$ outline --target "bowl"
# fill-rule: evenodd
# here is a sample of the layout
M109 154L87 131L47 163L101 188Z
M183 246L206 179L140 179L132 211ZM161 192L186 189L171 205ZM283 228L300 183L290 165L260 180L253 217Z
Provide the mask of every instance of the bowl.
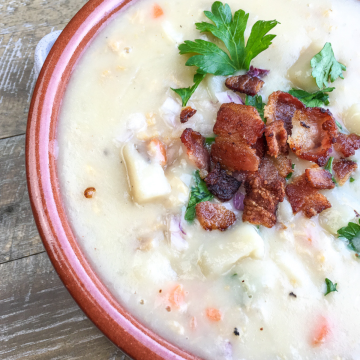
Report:
M76 15L63 31L50 52L40 73L32 98L28 119L26 141L26 160L27 180L33 214L42 240L53 265L67 289L83 311L110 340L135 360L183 359L190 360L200 359L174 346L144 326L115 299L93 270L79 246L65 211L56 170L56 154L57 148L56 133L58 120L63 97L73 69L84 51L98 32L106 26L119 11L125 11L135 0L90 0Z

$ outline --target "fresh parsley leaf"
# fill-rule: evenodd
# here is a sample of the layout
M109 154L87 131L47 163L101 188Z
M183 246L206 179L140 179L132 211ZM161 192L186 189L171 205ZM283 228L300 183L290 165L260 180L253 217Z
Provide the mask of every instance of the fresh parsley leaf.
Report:
M356 180L352 177L350 177L350 183L354 182Z
M252 29L246 45L245 44L245 32L249 16L244 10L239 10L234 13L234 18L228 4L224 4L219 1L217 1L212 4L211 12L207 11L204 12L205 16L215 24L204 22L196 24L197 29L203 32L209 32L224 43L230 55L231 66L236 70L244 69L249 70L251 60L270 46L276 35L266 34L279 23L275 20L271 21L257 21L254 25ZM204 60L198 57L190 62L190 63L199 67L202 71L210 73L209 71L205 71ZM224 65L220 61L216 66L218 67L217 72L224 72L223 66L228 67L227 61ZM232 75L234 72L221 75Z
M209 137L205 139L205 143L208 145L212 145L215 141L215 137Z
M332 170L333 163L334 157L330 157L327 163L324 168L324 169L328 171L332 174L333 173Z
M264 117L264 108L266 104L264 102L263 104L262 97L259 95L255 95L254 97L247 95L246 96L245 104L248 105L254 106L257 110L264 123L266 123L266 121Z
M322 50L316 55L311 59L311 67L313 68L312 75L315 79L318 87L321 89L328 86L328 81L334 82L338 77L344 79L342 71L346 71L346 66L338 62L335 58L331 43L326 43Z
M286 177L287 180L289 180L292 176L293 173L291 171Z
M186 88L182 88L176 89L170 88L175 92L181 97L182 101L182 106L185 107L193 94L198 87L202 80L205 78L206 74L202 74L196 73L194 77L194 85L190 87Z
M295 169L295 164L292 164L292 169Z
M206 182L201 179L199 171L196 171L194 174L195 186L191 188L190 199L186 211L185 216L185 220L190 221L194 220L196 216L196 212L195 207L198 203L212 200L215 197L210 192L207 187Z
M329 96L326 92L332 92L335 88L333 87L331 88L327 88L323 90L318 91L314 93L310 93L303 90L295 89L289 90L289 94L297 98L301 101L308 107L320 107L323 105L329 105Z
M327 289L325 294L324 294L325 296L332 292L337 292L338 290L336 289L337 285L337 283L333 284L333 282L327 278L326 277L325 281Z
M336 120L335 119L336 124L339 129L339 130L343 130L342 125Z
M348 225L338 230L337 232L339 236L348 240L348 246L349 248L357 253L356 255L358 256L360 252L360 227L357 223L349 222Z

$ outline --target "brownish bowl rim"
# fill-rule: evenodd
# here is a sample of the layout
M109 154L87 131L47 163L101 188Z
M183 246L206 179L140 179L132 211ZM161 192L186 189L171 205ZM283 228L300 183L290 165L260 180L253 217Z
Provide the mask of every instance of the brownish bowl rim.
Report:
M75 16L63 31L50 52L41 71L35 87L29 111L26 138L26 164L27 182L33 214L42 240L52 263L65 286L80 307L99 329L116 345L135 360L158 360L162 359L183 360L201 360L165 340L142 324L118 303L93 270L78 245L62 203L56 168L56 129L63 96L73 69L83 52L94 37L110 20L117 12L131 5L135 0L90 0Z

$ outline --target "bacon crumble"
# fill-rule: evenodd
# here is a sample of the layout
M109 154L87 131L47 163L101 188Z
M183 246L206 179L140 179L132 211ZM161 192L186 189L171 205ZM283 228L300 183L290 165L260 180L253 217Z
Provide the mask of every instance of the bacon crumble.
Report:
M325 196L320 193L310 185L306 179L306 175L302 174L301 176L296 177L292 183L287 186L285 191L291 205L294 214L296 214L302 210L306 217L310 218L321 212L326 209L331 208L331 204L330 203Z
M236 216L232 211L228 210L222 205L212 203L207 201L208 202L202 202L196 205L196 216L199 221L201 225L204 229L209 231L216 230L224 231L236 221Z
M290 136L292 132L292 118L296 110L300 110L305 109L305 105L299 100L293 96L287 93L280 91L276 91L269 96L268 103L265 107L264 111L264 115L267 120L267 125L275 121L279 120L283 121L285 129Z
M268 154L276 158L278 155L283 154L288 155L287 132L284 126L284 121L278 120L267 125L265 129L265 135L268 147Z
M314 188L317 189L332 189L335 187L335 183L333 182L331 173L323 168L318 167L316 168L310 168L305 170L305 178L309 185Z
M220 164L216 164L216 167L209 173L205 179L207 186L209 191L216 196L219 200L223 202L231 200L241 185L242 183L233 177L229 175L226 171L221 169Z
M185 145L189 159L194 162L199 169L203 169L209 171L210 169L210 156L208 151L205 145L205 139L200 133L195 131L190 128L184 130L181 136L181 142Z
M180 114L180 119L181 123L185 123L192 117L196 114L197 110L194 109L189 106L184 108L183 108Z
M336 137L336 142L334 146L335 150L342 153L345 157L347 157L355 155L355 150L358 150L360 147L360 136L359 136L355 134L351 134L347 135L341 133Z
M290 158L289 158L285 155L280 154L280 155L277 156L277 158L271 158L272 161L274 165L278 171L280 175L281 176L285 178L286 177L291 173L293 173L292 163Z
M264 80L263 82L259 77L255 76L251 76L250 74L244 74L246 75L234 76L227 78L225 83L226 87L232 90L252 96L254 96L260 91L264 84Z
M329 158L330 149L336 140L337 132L337 127L334 119L329 110L314 107L296 111L292 119L293 128L291 137L289 137L288 142L291 149L299 158L315 162L320 166L324 166Z
M211 157L214 163L219 163L229 171L239 171L243 170L252 171L257 171L260 161L253 146L256 147L259 138L263 135L264 129L264 124L255 107L230 103L221 106L217 116L217 120L214 127L214 132L217 136L211 150Z
M333 169L337 181L340 186L344 185L348 180L352 174L358 167L358 165L354 162L350 160L344 159L338 159L340 160L335 160L333 163Z
M284 201L285 191L285 179L281 177L271 159L265 157L261 162L258 172L248 174L245 184L246 194L244 204L243 221L247 221L256 225L262 225L271 229L276 223L276 212L278 203Z

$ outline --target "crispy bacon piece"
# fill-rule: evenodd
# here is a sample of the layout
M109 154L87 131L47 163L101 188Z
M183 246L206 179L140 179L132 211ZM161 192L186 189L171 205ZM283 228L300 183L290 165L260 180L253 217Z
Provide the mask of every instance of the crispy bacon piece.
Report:
M325 196L319 193L318 190L310 186L306 179L305 174L304 174L294 179L294 181L286 187L286 194L292 207L293 213L296 214L301 211L303 211L306 217L310 218L321 212L326 209L331 207L330 203Z
M199 169L203 169L209 171L210 169L210 156L205 146L205 139L200 133L195 131L190 128L184 130L181 136L181 141L185 146L190 160L194 162Z
M190 118L196 114L197 110L194 109L189 106L184 108L183 108L180 114L180 119L181 123L186 123Z
M322 168L318 167L316 168L309 168L305 170L305 178L309 185L314 188L317 189L332 189L335 187L335 183L332 180L332 176L330 172Z
M202 202L196 205L196 215L202 227L206 230L210 231L215 230L219 230L224 231L236 221L236 216L232 211L228 210L223 206L218 204L214 204L210 202Z
M260 161L259 157L256 154L256 150L251 148L248 144L240 143L236 143L228 141L223 141L219 138L216 138L215 142L212 146L211 151L211 155L212 161L216 163L220 163L222 166L231 171L239 171L243 170L252 171L257 171Z
M299 157L303 159L315 162L320 166L324 166L329 158L329 151L335 141L338 131L335 121L329 110L314 107L296 111L292 119L293 129L291 137L289 137L288 142L293 152Z
M278 120L267 125L265 129L265 135L268 147L268 154L271 156L276 157L281 154L288 155L287 132L284 127L284 121Z
M243 170L252 171L257 171L260 161L256 153L256 150L260 151L261 144L259 138L262 137L264 130L264 125L256 109L252 106L240 105L231 103L229 104L223 104L220 108L214 128L214 132L217 136L215 142L212 146L211 155L213 162L217 163L219 162L222 166L231 171L239 171Z
M255 107L245 105L241 105L233 103L228 103L221 105L217 115L217 120L214 127L214 133L220 137L223 137L232 142L236 142L243 140L250 145L254 145L264 132L265 126Z
M355 150L358 150L360 147L360 136L359 136L355 134L351 134L347 135L341 133L336 137L336 142L334 146L336 151L340 152L346 157L352 156L355 154Z
M275 121L279 120L283 121L285 129L290 136L292 132L292 118L296 110L300 110L305 109L305 105L301 101L289 94L281 91L276 91L269 96L268 103L265 107L264 111L264 115L267 120L267 125Z
M223 202L228 201L233 197L241 185L242 183L231 176L227 174L226 170L221 170L220 164L216 164L216 167L209 173L205 179L207 186L209 191L216 196L219 200Z
M271 159L267 158L264 158L261 163L258 171L254 173L248 174L245 184L246 194L244 202L245 207L243 214L243 221L247 221L256 225L262 225L271 228L276 224L276 212L278 203L284 201L285 191L285 181L278 172Z
M264 135L260 137L259 137L257 141L252 147L252 148L256 150L256 155L261 159L265 156L266 150L266 140Z
M264 84L264 80L263 82L259 77L253 76L249 74L244 74L246 75L234 76L227 78L225 84L229 89L252 96L254 96L260 91Z
M338 159L340 160L335 160L333 163L333 170L334 172L339 185L341 186L345 184L355 170L357 169L358 165L354 162L349 160L343 159Z
M277 158L272 158L272 161L274 165L278 171L280 175L281 176L285 178L287 176L291 173L293 172L291 159L290 159L285 155L280 154Z

